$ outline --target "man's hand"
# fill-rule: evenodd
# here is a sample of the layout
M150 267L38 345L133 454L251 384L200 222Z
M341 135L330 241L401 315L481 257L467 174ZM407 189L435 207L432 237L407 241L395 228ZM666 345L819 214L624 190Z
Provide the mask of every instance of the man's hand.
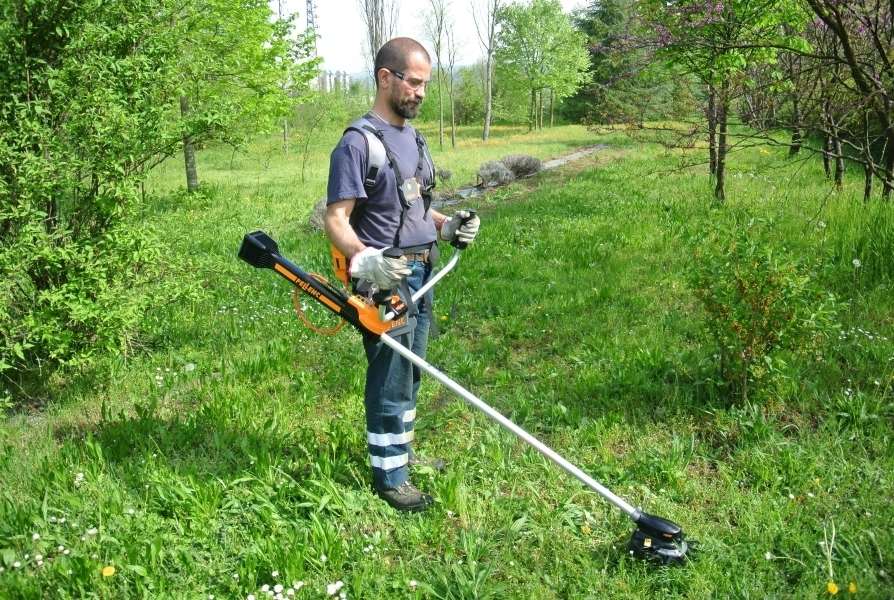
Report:
M352 277L375 284L381 290L389 290L394 288L411 273L405 257L391 258L383 255L384 249L377 249L368 247L353 256L350 263L349 272Z
M453 216L445 221L441 227L440 234L442 240L450 242L456 239L467 244L472 242L476 236L480 226L480 220L478 216L470 211L461 210L456 212Z

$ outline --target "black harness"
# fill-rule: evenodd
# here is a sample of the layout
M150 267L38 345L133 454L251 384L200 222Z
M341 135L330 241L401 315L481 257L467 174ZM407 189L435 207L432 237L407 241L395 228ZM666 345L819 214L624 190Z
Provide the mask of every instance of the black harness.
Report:
M407 200L404 191L405 181L400 171L397 160L385 140L384 132L376 127L367 117L362 117L350 125L344 132L356 131L362 134L367 146L368 165L364 181L364 187L368 194L372 191L385 161L389 164L394 174L401 207L401 213L392 246L400 248L400 235L407 213L413 204ZM435 183L435 169L424 136L416 129L415 134L418 152L418 159L415 177L421 184L420 192L424 205L423 215L427 215L431 205ZM360 221L365 211L365 203L358 203L352 212L349 222L354 229Z

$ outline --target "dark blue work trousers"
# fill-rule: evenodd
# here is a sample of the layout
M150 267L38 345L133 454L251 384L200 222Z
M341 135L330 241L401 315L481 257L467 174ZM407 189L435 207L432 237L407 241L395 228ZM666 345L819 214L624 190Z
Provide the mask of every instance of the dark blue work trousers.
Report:
M368 449L374 484L378 489L396 488L409 479L408 462L412 454L411 445L414 438L414 426L416 415L416 402L421 376L421 370L372 336L364 335L364 346L368 361L365 391L365 405ZM431 309L432 295L431 290L417 303L418 315L409 318L410 330L396 338L403 345L420 357L425 358L432 313ZM407 279L410 290L415 293L431 276L431 264L419 261L409 261L410 274Z

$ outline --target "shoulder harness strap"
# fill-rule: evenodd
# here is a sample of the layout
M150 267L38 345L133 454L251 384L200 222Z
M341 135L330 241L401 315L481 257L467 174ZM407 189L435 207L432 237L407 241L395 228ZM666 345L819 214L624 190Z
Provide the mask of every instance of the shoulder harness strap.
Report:
M368 149L368 159L367 170L364 181L364 187L368 190L374 186L379 173L387 161L387 151L381 137L381 133L366 117L361 117L353 122L345 130L345 134L349 131L357 131L363 135Z

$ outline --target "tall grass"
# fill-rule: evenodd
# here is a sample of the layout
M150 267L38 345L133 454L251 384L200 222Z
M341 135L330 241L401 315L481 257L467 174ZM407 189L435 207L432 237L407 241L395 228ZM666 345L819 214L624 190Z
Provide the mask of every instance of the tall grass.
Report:
M624 547L631 528L625 518L430 381L422 386L417 436L420 454L447 458L446 473L417 472L413 479L439 501L424 515L398 516L369 491L362 412L364 358L359 339L351 330L323 339L302 328L291 314L288 286L269 272L254 271L234 258L243 233L262 226L277 238L285 255L310 270L328 272L326 241L303 226L312 203L324 193L329 138L316 145L307 183L301 186L294 156L282 154L273 138L234 158L223 148L201 153L202 195L179 195L179 163L157 173L145 222L165 232L172 252L187 257L202 291L195 300L150 311L144 353L110 360L101 374L59 382L56 396L42 410L14 415L0 426L0 597L244 598L266 586L302 584L295 597L321 597L340 580L348 598L820 597L833 580L845 594L852 581L860 598L889 597L894 544L884 527L894 520L891 433L894 410L894 299L878 245L856 245L869 221L869 209L859 202L859 182L853 181L835 198L814 163L787 163L773 151L748 150L732 159L727 206L717 208L701 171L679 168L681 155L568 126L528 136L507 131L486 145L473 142L435 156L464 183L482 160L522 151L544 157L596 141L610 146L589 160L504 188L475 202L483 218L482 234L436 293L437 334L430 345L430 360L638 506L679 521L701 543L698 558L684 569L654 569L627 556ZM686 282L693 233L734 213L759 214L774 221L774 247L799 256L826 257L827 268L816 276L847 305L820 368L751 402L731 402L716 384L713 351L704 341L703 316ZM859 248L862 267L856 273L850 262Z

